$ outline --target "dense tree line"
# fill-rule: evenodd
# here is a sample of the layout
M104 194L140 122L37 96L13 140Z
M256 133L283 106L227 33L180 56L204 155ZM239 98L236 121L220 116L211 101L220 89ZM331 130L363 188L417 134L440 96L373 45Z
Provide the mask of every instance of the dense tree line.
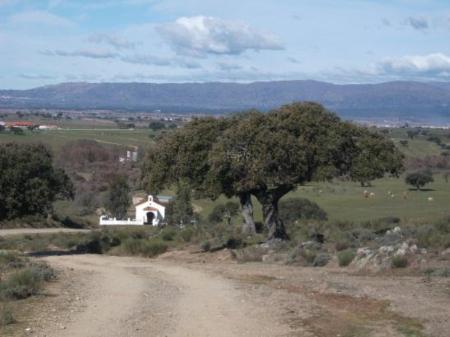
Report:
M403 157L390 140L365 128L343 121L320 105L313 103L293 103L267 113L253 111L226 118L203 118L195 119L184 127L162 136L148 151L143 168L143 183L149 191L156 192L183 179L197 195L214 199L223 193L228 197L235 196L239 198L245 222L242 230L247 233L255 233L253 216L252 195L262 204L264 221L269 233L269 239L287 239L287 234L279 215L278 204L280 199L298 186L310 181L327 180L339 176L347 176L351 179L364 182L389 174L397 175L403 170L402 161Z

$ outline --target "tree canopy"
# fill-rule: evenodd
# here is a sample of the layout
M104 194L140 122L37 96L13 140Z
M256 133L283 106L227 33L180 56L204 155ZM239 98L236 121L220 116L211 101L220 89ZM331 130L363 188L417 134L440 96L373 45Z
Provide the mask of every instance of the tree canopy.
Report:
M0 220L9 219L30 215L40 214L44 215L52 210L52 203L59 198L73 198L73 184L63 170L54 167L51 153L44 145L38 144L26 144L8 143L0 145Z
M334 114L329 112L319 104L311 103L294 103L267 113L253 111L235 116L221 119L197 119L161 139L150 149L143 172L148 188L155 189L161 188L175 182L179 179L186 179L193 189L213 198L223 193L228 197L239 196L244 212L244 218L252 215L251 210L246 208L251 202L251 195L255 196L262 206L265 226L269 229L269 239L287 239L284 225L278 214L278 201L286 194L298 186L310 181L330 179L337 176L346 175L355 180L363 176L369 178L380 177L387 173L398 174L402 169L402 155L396 149L392 142L364 128L342 121Z
M121 175L117 175L111 182L106 196L105 205L106 209L115 217L121 219L125 218L127 214L128 208L131 204L130 195L129 196L130 190L126 177Z

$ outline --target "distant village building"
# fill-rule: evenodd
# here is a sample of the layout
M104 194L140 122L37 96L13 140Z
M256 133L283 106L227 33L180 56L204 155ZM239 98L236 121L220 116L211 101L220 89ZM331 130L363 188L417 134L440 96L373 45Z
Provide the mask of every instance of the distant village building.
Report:
M145 225L158 226L164 221L166 214L166 208L172 197L166 196L155 196L149 195L145 201L141 198L133 198L133 203L135 203L135 219L118 219L114 218L112 219L105 215L101 216L99 223L102 226L141 226Z
M40 130L55 130L59 128L57 125L41 125L37 128Z
M126 157L119 156L119 162L123 163L125 162L129 162L131 161L136 162L138 159L138 153L137 151L133 151L127 150L126 155Z
M6 122L6 127L11 128L28 128L37 126L34 122L24 121L14 121L10 122Z

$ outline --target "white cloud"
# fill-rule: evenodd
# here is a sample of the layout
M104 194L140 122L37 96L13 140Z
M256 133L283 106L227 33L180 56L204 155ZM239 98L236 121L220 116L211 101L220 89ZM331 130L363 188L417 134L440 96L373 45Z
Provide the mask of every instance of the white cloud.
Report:
M278 38L274 34L258 31L244 23L232 21L227 21L218 18L201 16L194 17L182 17L171 23L161 24L156 27L157 31L178 53L199 56L207 54L240 54L248 50L279 50L284 48Z
M66 28L74 27L74 23L68 19L58 16L46 11L35 10L33 11L28 11L19 13L14 15L9 18L9 20L12 24L19 25L27 26L34 25L41 25L53 27Z
M31 73L21 73L23 74L19 74L19 77L24 79L35 80L51 80L56 78L56 77L48 75Z
M135 54L121 57L121 61L128 63L144 65L169 66L174 66L182 68L193 69L198 69L202 66L196 62L179 57L163 57L147 54Z
M108 59L117 58L119 55L116 53L108 50L96 49L82 49L73 51L55 50L49 50L42 52L42 54L50 56L73 57L83 57L97 59Z
M425 55L407 56L399 58L388 59L378 64L378 68L381 73L388 74L393 74L409 76L425 76L433 78L446 77L450 77L450 57L442 53L435 53L433 54Z
M238 64L222 62L221 62L217 64L219 70L228 72L229 71L234 71L241 70L242 68L242 66Z
M116 35L104 34L96 34L91 36L88 40L92 43L99 44L106 44L111 46L118 50L130 49L134 49L135 48L137 44L125 38Z

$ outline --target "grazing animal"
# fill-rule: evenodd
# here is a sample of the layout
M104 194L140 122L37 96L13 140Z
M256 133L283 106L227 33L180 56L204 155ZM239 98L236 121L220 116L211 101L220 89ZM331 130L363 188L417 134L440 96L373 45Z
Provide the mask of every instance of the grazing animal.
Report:
M369 196L370 195L368 191L366 189L363 193L365 198L367 199Z
M435 201L434 200L434 198L432 197L428 197L428 201L431 202Z
M372 198L375 197L375 193L373 192L371 192L369 196Z

